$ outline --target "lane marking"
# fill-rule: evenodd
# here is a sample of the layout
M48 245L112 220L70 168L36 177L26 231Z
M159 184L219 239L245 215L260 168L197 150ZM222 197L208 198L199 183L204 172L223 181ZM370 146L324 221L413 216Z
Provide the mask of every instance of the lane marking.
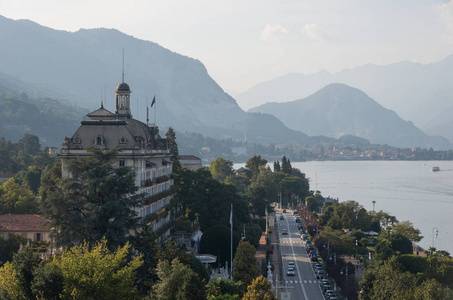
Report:
M298 266L295 253L294 251L294 247L292 243L290 244L293 257L294 263L295 261L295 266L297 271L299 282L301 279L301 275ZM300 285L302 289L302 290L305 300L309 300L305 290L305 288L302 282L301 281ZM288 233L290 242L292 241L291 234L290 236L289 225L288 227ZM286 217L286 222L288 226L289 224L288 217L287 219Z

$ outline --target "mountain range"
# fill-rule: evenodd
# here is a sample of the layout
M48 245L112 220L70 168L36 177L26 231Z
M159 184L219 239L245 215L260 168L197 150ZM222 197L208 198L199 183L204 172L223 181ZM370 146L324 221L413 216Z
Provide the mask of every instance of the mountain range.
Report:
M429 136L415 126L409 121L404 121L393 111L383 107L360 90L346 85L337 83L328 85L307 98L283 103L267 103L248 111L254 112L271 113L284 122L286 126L295 130L303 131L309 135L320 135L337 138L347 135L362 137L374 144L386 144L404 148L410 147L416 144L427 149L434 144L436 148L447 148L451 145L445 138Z
M162 127L171 126L180 131L198 132L215 137L230 137L240 139L246 135L250 141L265 142L304 141L308 138L305 134L286 128L281 121L271 115L265 115L244 112L232 97L225 93L209 75L203 64L199 61L173 52L162 47L155 43L138 39L113 29L82 29L74 33L47 28L28 20L20 20L16 21L0 16L0 38L5 46L0 47L0 59L1 71L5 74L43 89L54 91L54 98L66 99L71 103L93 110L99 107L102 99L107 110L115 111L114 88L121 82L123 71L125 80L131 87L131 111L136 119L146 121L146 106L156 97L156 114L150 112L150 122L155 122ZM124 50L124 70L122 60Z
M333 83L342 83L360 89L384 107L395 111L401 118L412 122L428 134L444 136L453 141L453 132L450 127L453 122L453 114L446 115L445 112L453 110L453 55L439 62L426 65L405 61L382 66L370 64L351 69L344 70L337 73L331 73L324 71L308 75L297 73L292 73L257 85L234 97L245 110L269 102L285 102L307 97L327 85Z
M36 113L46 106L41 100L49 98L63 100L65 107L75 106L74 111L67 107L70 126L61 126L57 136L72 135L78 125L73 125L74 113L80 113L79 121L83 116L82 111L94 110L100 106L103 100L104 107L111 111L115 110L114 88L124 79L131 88L131 111L135 118L146 122L146 108L155 96L156 103L150 113L149 121L163 127L171 126L180 132L196 132L216 138L227 137L237 139L247 138L250 142L282 144L301 144L330 143L342 134L367 138L373 141L387 141L391 146L403 145L407 147L417 146L424 147L445 148L445 140L428 137L410 123L395 119L393 124L400 127L386 133L392 137L384 139L359 131L359 123L346 126L347 120L342 118L351 110L358 116L363 104L359 100L348 104L344 102L327 102L319 107L321 115L325 106L334 105L335 109L330 108L331 116L337 118L324 123L338 128L332 128L321 136L309 125L300 127L287 124L287 116L276 117L274 113L246 112L211 78L203 64L198 60L175 53L153 42L141 40L112 29L82 29L76 32L61 31L48 28L27 20L12 20L0 16L0 38L5 46L0 47L0 86L22 90L40 100L34 103ZM311 89L316 88L313 93L322 88L323 77L330 76L326 71L318 74L319 79L309 76L311 82L305 86ZM280 85L279 89L282 96L290 86ZM5 123L1 130L19 126ZM387 123L387 119L380 119L372 124ZM408 136L407 143L398 143L404 136ZM342 93L341 89L332 89L331 93ZM367 128L370 133L377 134L378 130ZM300 112L294 119L299 120L304 113ZM391 112L378 116L389 117ZM332 114L336 110L345 112ZM306 133L317 135L310 137Z

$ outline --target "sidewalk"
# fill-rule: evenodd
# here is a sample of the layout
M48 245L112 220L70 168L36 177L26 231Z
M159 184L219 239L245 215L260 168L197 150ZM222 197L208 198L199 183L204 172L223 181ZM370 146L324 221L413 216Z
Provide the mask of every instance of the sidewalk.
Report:
M270 262L273 269L273 277L274 283L276 279L281 280L280 265L278 249L278 232L276 228L273 228L271 234L270 232L269 236L272 246L273 252L270 256ZM259 265L259 269L266 278L268 276L262 272L267 271L266 258L266 244L265 233L262 234L260 241L259 246L256 251L256 257ZM263 267L263 263L265 264Z

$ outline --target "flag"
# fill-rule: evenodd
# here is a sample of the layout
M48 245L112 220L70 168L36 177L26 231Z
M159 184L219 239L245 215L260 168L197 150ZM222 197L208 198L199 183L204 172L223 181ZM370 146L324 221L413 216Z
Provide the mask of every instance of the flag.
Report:
M155 95L152 101L151 106L152 108L155 103Z

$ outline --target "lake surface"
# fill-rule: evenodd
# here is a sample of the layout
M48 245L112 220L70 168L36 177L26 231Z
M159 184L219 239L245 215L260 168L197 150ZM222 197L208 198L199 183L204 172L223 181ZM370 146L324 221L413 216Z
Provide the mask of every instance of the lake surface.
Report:
M310 180L310 190L318 189L324 197L331 196L341 201L354 200L363 205L370 212L373 208L372 201L376 201L375 211L383 210L394 216L401 221L408 220L412 222L416 228L421 229L424 239L418 244L426 249L433 245L439 250L445 250L453 254L453 161L311 161L309 162L291 162L292 166L300 169ZM432 166L440 166L440 172L432 172ZM435 237L435 230L438 230L438 238Z

